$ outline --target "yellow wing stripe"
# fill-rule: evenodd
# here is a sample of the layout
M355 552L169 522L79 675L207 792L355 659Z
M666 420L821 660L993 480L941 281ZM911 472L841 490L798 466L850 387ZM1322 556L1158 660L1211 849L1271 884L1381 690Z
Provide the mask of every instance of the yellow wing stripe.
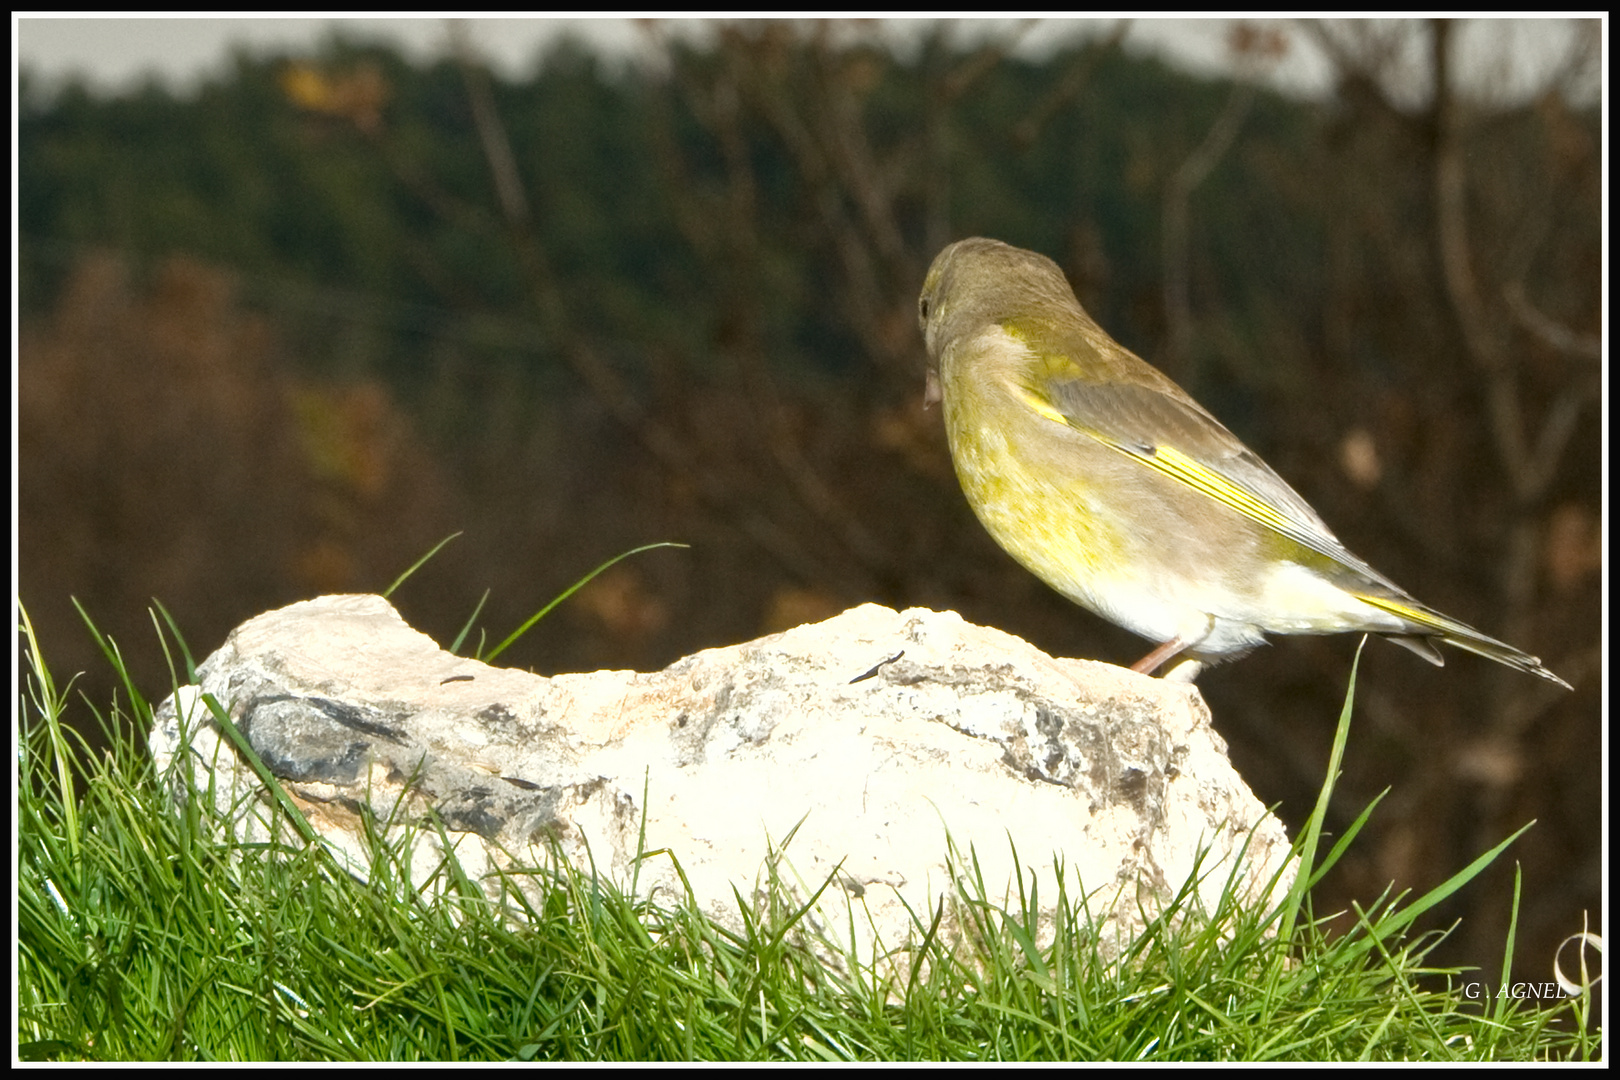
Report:
M1355 597L1363 602L1432 631L1467 639L1476 639L1512 652L1518 651L1487 636L1462 623L1431 610L1408 604L1392 598L1357 592Z
M1033 410L1048 419L1065 426L1072 426L1069 422L1069 418L1043 397L1017 385L1015 390Z
M1276 508L1213 470L1171 447L1160 446L1150 453L1143 453L1124 448L1134 456L1162 472L1202 492L1258 522L1286 535L1296 535L1299 531L1298 524L1279 512Z

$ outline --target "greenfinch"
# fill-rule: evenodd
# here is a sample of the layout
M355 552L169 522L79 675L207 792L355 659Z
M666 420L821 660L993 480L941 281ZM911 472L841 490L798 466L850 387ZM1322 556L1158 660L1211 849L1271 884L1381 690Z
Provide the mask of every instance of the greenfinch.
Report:
M1023 566L1071 600L1159 645L1133 667L1147 674L1181 656L1167 677L1190 681L1206 663L1247 653L1271 634L1373 633L1385 636L1439 666L1444 662L1434 643L1442 641L1569 688L1537 659L1422 604L1345 548L1301 496L1173 381L1112 339L1085 313L1057 264L1044 256L990 239L971 238L947 246L932 262L919 299L919 319L930 359L929 400L941 402L954 467L969 504L992 537Z

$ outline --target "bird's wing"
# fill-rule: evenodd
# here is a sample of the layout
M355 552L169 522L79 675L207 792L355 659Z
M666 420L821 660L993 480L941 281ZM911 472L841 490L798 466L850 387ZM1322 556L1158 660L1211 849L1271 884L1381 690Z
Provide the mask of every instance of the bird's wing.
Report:
M1227 506L1258 523L1404 596L1404 592L1345 548L1307 502L1223 425L1155 369L1147 368L1163 382L1160 386L1090 380L1079 375L1047 374L1036 387L1031 379L1016 389L1035 411L1107 446Z

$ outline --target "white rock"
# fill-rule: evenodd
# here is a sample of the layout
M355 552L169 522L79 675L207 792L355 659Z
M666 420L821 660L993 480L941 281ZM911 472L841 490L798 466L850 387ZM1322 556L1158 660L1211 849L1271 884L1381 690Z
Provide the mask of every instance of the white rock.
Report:
M822 623L687 657L658 673L611 671L542 677L447 654L376 596L328 596L270 612L243 624L198 670L198 680L161 706L149 742L160 769L174 760L186 721L194 768L169 772L177 800L213 781L216 800L243 838L291 837L199 701L205 691L220 701L310 821L352 873L364 878L370 861L357 808L365 805L392 837L411 836L414 882L425 883L443 857L428 810L442 820L465 871L479 879L498 867L545 865L547 837L571 860L669 905L684 899L677 858L700 908L724 926L741 928L733 889L759 907L771 864L800 899L837 875L802 925L808 944L835 964L850 947L864 961L891 952L901 971L914 920L947 899L942 941L964 941L954 901L956 879L973 856L993 899L1018 909L1018 869L1050 906L1062 865L1069 898L1088 896L1092 913L1115 912L1100 930L1113 943L1141 928L1140 898L1150 912L1189 879L1200 847L1209 848L1198 893L1211 910L1246 839L1239 881L1256 904L1288 855L1286 834L1233 771L1198 690L1090 661L1053 659L1020 639L934 611L863 605Z

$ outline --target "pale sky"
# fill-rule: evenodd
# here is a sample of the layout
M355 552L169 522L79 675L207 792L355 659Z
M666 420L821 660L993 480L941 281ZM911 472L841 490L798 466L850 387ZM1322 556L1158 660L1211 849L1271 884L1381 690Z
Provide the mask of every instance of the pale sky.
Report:
M443 16L418 18L88 17L34 16L14 16L14 67L23 63L50 84L76 73L101 92L123 92L151 75L182 91L224 71L233 47L256 51L308 51L335 29L358 38L387 40L420 60L445 53L448 34ZM1512 96L1535 88L1543 74L1568 48L1575 31L1568 17L1474 20L1464 33L1464 47L1475 72L1476 89ZM639 59L649 56L646 33L628 18L467 18L471 39L495 68L513 77L528 74L544 46L569 31L612 58ZM1227 35L1236 19L1134 18L1127 35L1127 48L1158 54L1185 68L1214 75L1229 70ZM1288 51L1267 75L1269 84L1296 94L1315 95L1326 89L1329 69L1314 41L1293 20L1255 19L1249 22L1285 33ZM1042 19L1023 33L1018 53L1036 57L1076 38L1110 33L1117 24L1116 18ZM877 34L901 50L917 37L922 24L908 19L878 19L850 31ZM955 31L965 39L1014 31L1021 19L956 19ZM711 32L715 20L668 19L673 32L697 36ZM1409 58L1419 83L1426 59L1420 55Z

